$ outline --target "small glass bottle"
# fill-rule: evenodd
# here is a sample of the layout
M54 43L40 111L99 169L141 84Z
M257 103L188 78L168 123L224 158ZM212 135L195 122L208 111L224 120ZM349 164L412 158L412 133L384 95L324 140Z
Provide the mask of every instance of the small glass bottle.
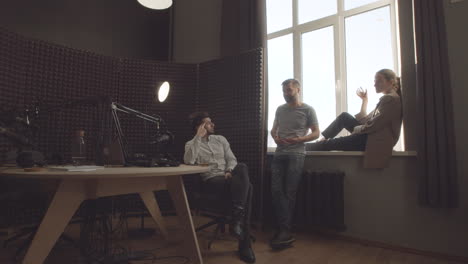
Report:
M73 139L72 143L71 156L72 164L76 166L85 164L86 159L86 146L84 137L85 135L85 131L83 130L77 130Z

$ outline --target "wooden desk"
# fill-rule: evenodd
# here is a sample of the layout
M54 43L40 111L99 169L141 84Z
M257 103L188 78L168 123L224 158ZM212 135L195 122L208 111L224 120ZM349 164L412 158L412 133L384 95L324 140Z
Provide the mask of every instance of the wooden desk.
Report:
M26 172L22 169L13 168L1 171L0 175L9 177L43 179L59 179L60 183L51 203L23 260L22 264L38 264L43 263L59 237L63 232L71 218L84 200L108 196L133 193L138 193L164 236L167 237L167 232L156 200L152 191L168 189L173 201L183 229L185 249L192 263L203 263L181 175L188 174L207 172L209 167L180 165L180 167L159 167L155 168L133 167L116 167L87 172L76 172L54 171L45 170L36 172Z

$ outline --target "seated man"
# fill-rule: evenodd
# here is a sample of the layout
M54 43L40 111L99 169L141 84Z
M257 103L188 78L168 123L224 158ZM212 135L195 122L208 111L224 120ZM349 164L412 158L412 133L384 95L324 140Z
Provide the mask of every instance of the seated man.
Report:
M230 225L230 234L236 237L239 241L238 252L241 260L250 263L255 262L255 256L251 246L249 227L251 200L252 186L248 174L248 169L246 165L242 163L238 163L234 155L226 138L220 135L214 135L214 124L211 120L207 112L194 112L189 118L193 129L196 133L193 139L187 142L185 146L184 162L187 164L207 164L211 167L209 172L201 174L204 186L204 189L220 195L227 194L232 202L232 219Z

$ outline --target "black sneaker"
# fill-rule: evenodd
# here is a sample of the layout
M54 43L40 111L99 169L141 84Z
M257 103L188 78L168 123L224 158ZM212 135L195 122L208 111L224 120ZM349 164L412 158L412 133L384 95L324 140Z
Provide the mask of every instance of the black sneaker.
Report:
M284 248L290 246L295 240L295 239L288 230L282 229L277 233L270 242L270 244L272 248L277 249Z
M280 229L277 229L270 240L269 239L270 243L274 240L276 240L280 232Z

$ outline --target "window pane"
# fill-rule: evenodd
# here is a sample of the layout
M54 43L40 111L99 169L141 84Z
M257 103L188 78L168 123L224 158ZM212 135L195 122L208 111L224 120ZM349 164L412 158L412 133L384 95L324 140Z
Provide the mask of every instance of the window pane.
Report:
M299 24L305 23L311 21L331 15L332 15L337 13L337 0L298 0L298 18Z
M319 123L320 128L324 129L335 119L336 115L335 77L335 68L334 43L333 26L306 33L302 35L302 52L303 56L302 61L303 68L302 72L303 78L303 101L311 106L315 109Z
M278 106L285 103L283 96L281 83L285 80L293 77L293 50L292 33L284 36L269 40L267 44L268 55L268 130L270 133L273 123L276 110ZM268 132L268 147L276 147L276 144Z
M347 10L361 6L367 4L372 3L377 1L379 0L345 0L344 5L345 3L345 10Z
M291 27L292 27L292 0L266 0L267 18L267 33L271 33L274 32Z
M393 54L391 40L390 11L389 6L356 15L345 19L346 45L346 63L347 85L347 94L348 112L354 114L360 111L361 100L356 94L356 89L360 87L367 89L369 99L368 108L368 112L372 111L375 107L381 94L375 94L374 81L375 73L379 70L385 68L394 69Z

